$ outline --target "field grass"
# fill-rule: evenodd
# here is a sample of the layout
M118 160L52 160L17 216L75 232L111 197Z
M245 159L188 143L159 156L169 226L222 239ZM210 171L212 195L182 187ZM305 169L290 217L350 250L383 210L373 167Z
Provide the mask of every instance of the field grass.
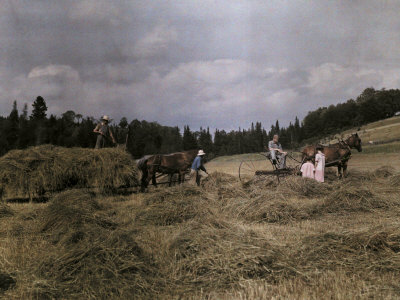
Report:
M368 124L361 127L359 131L357 127L350 130L345 131L341 134L344 136L350 135L352 133L358 132L358 133L364 144L366 144L370 141L377 142L383 142L396 140L400 140L400 116L390 118Z
M0 297L12 299L264 299L398 299L400 295L400 222L398 217L400 213L400 162L397 153L354 154L350 162L349 178L337 180L333 170L328 170L325 185L297 177L289 177L278 185L274 179L255 180L242 184L237 177L237 166L242 159L250 159L261 168L264 161L253 155L218 158L205 165L212 174L203 179L201 188L187 184L182 186L153 188L146 194L118 195L96 195L84 189L66 190L54 195L48 203L0 203Z

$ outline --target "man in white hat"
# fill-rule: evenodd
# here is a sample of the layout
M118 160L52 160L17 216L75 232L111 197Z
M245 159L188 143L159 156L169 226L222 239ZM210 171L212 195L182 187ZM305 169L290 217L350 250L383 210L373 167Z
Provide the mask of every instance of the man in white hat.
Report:
M106 145L106 140L111 138L112 142L116 145L116 141L108 124L109 122L109 117L106 115L104 115L101 120L101 123L98 124L93 131L93 132L98 134L95 148L97 149L102 148Z
M197 185L200 186L200 182L201 176L199 173L200 169L201 170L208 174L208 173L203 164L203 157L206 153L202 150L199 150L198 154L194 160L191 167L191 171L190 175L191 179L195 176L195 180Z

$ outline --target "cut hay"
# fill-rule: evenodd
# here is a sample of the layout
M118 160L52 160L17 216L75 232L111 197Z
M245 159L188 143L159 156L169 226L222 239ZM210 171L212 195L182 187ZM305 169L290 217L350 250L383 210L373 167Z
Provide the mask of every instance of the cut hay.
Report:
M180 186L159 192L157 192L146 200L147 206L136 214L135 218L135 222L142 225L153 225L164 226L176 224L192 219L196 218L200 219L211 213L209 200L205 197L197 187L187 185L189 186Z
M199 286L206 290L213 289L223 289L235 287L241 279L262 278L271 280L275 277L284 277L292 272L282 260L283 255L277 246L272 246L255 232L224 221L220 220L214 224L207 221L200 222L198 221L187 223L183 228L171 241L169 247L171 254L176 260L175 264L177 281L184 289L180 292L187 293Z
M351 185L342 185L333 191L325 197L323 202L318 208L328 213L364 211L370 211L371 209L382 208L387 208L391 206L391 203L388 201L375 195L371 188L366 187L358 186L360 187L355 187Z
M219 200L222 200L237 197L246 194L242 187L242 185L239 180L235 177L231 175L219 172L214 172L202 180L201 185L204 190L208 192L216 192Z
M3 203L0 202L0 218L12 216L14 215L14 211L7 205Z
M399 173L392 175L389 180L389 181L391 185L396 187L400 187L400 173Z
M297 176L292 176L284 179L278 187L277 189L278 193L289 196L289 195L293 195L310 198L311 197L316 197L328 194L332 187L327 184L322 184L312 179L305 178Z
M61 191L67 188L75 187L96 188L102 192L107 192L123 186L136 186L138 182L135 162L127 152L116 148L101 149L101 150L78 148L66 148L47 145L33 147L23 150L13 150L0 158L0 190L3 190L9 196L22 195L31 197L45 194L47 192Z
M38 229L50 237L53 243L61 242L65 244L75 243L84 238L87 230L95 228L99 231L110 228L115 228L116 224L107 217L104 207L97 202L92 194L81 190L69 190L56 195L50 200L50 204L45 208L37 218L39 223Z
M376 177L381 178L386 178L392 176L394 173L395 175L395 168L391 166L382 166L374 171L373 173Z
M387 228L383 230L380 228L374 228L367 231L335 233L329 232L307 237L299 244L298 263L304 271L319 268L327 269L346 268L351 271L366 272L367 270L370 272L374 271L383 272L398 271L400 268L400 260L398 254L400 250L400 232L398 228Z
M137 232L118 228L117 224L108 218L109 208L99 204L90 193L75 190L64 192L54 197L46 208L39 215L37 221L37 234L41 235L55 247L46 254L38 253L37 261L32 260L32 267L36 280L46 282L52 287L44 286L37 289L36 296L41 299L44 295L48 298L75 298L130 299L143 297L147 294L152 292L152 283L155 272L154 266L148 256L135 241Z

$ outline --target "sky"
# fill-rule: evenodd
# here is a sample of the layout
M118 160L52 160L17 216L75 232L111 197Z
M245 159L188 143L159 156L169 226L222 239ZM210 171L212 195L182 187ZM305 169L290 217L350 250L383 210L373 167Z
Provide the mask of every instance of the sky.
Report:
M60 115L67 110L98 118L105 113L117 122L122 118L155 121L165 125L182 127L187 124L196 131L200 126L227 130L250 127L251 122L261 121L266 129L277 120L285 126L297 116L301 119L311 110L357 97L366 88L400 88L400 1L368 0L343 1L249 0L245 1L225 0L150 0L144 1L112 0L0 0L0 115L8 115L15 99L21 110L24 103L31 104L38 95L43 96L48 106L48 114Z

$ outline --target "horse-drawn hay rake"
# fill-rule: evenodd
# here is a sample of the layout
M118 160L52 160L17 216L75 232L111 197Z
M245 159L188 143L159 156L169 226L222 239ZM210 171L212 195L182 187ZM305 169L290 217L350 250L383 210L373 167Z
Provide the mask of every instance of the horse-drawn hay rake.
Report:
M239 168L239 177L240 181L245 182L256 179L276 178L279 183L281 178L292 175L299 175L302 163L301 158L294 158L296 152L288 153L286 162L287 168L279 168L280 162L279 157L277 158L277 162L278 163L274 164L269 152L265 153L260 153L254 154L247 159L241 161Z

